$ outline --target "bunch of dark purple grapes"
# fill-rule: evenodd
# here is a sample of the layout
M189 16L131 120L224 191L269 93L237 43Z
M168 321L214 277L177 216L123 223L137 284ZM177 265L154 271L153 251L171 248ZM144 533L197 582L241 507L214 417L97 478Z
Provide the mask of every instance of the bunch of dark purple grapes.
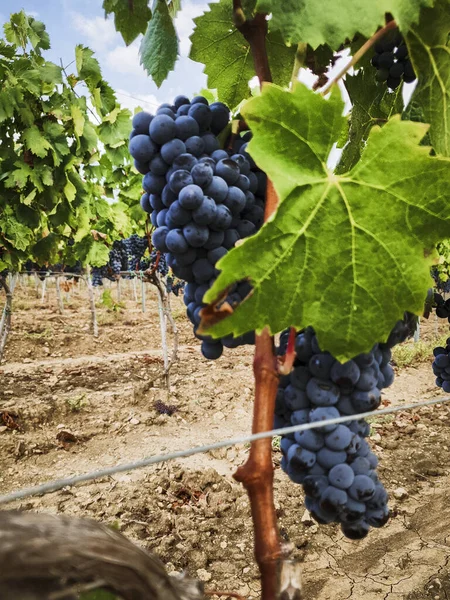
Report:
M400 84L402 80L406 83L411 83L417 78L408 55L408 49L401 34L397 29L389 32L376 43L374 48L376 53L373 57L371 63L377 69L376 80L380 82L386 82L388 87L392 90L396 89Z
M381 390L393 384L394 373L390 363L392 347L410 336L410 324L399 320L386 343L376 344L369 353L361 354L342 364L329 353L321 350L313 329L309 327L296 335L294 367L290 374L281 379L277 395L275 413L275 428L325 421L344 416L356 417L342 424L328 424L317 428L304 430L282 437L281 448L283 455L281 466L293 482L303 486L306 506L316 520L323 524L334 522L341 524L342 531L348 538L357 539L366 536L371 526L380 528L389 519L388 496L376 473L377 459L365 439L370 434L370 425L363 419L358 419L358 414L375 410L381 402ZM281 334L279 354L285 354L288 332Z
M255 341L253 332L237 338L230 336L221 340L217 340L197 334L204 295L213 284L219 273L215 265L238 241L254 234L263 225L266 183L267 179L246 151L250 133L235 137L230 147L222 150L216 136L229 124L230 110L221 101L210 104L202 95L191 100L179 95L172 105L164 104L153 115L143 112L134 115L129 149L138 171L144 174L143 185L145 192L141 199L141 207L150 214L152 223L156 228L152 237L155 248L164 253L168 264L175 276L187 282L184 297L188 316L194 326L194 333L202 342L202 353L206 358L216 359L221 356L224 346L231 347ZM227 301L233 306L243 300L248 293L248 284L235 285Z
M433 372L436 376L436 385L442 388L446 393L450 393L450 338L447 338L445 347L437 347L433 350L434 360L432 364Z

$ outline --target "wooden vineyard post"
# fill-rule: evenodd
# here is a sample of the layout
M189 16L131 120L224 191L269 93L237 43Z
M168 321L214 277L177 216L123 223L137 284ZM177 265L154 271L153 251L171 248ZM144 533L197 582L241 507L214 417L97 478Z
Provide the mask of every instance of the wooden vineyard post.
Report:
M0 322L0 364L3 357L4 351L11 327L12 302L13 298L13 293L8 285L5 277L0 276L0 286L4 289L6 297L5 305L3 309L2 316Z
M59 314L64 314L64 305L62 296L61 291L60 282L60 278L57 274L55 278L56 280L56 292L58 308Z
M92 330L94 337L98 337L99 334L95 302L94 292L91 280L90 271L90 267L91 266L87 265L86 270L86 275L85 280L87 287L89 301L90 305L91 315L91 320Z

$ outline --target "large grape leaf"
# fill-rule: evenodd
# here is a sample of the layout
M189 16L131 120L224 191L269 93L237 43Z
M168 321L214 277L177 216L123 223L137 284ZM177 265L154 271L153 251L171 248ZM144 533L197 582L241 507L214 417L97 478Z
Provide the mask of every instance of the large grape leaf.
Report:
M418 84L413 98L422 106L426 122L430 123L430 136L432 144L437 153L450 157L450 49L448 43L448 37L450 30L450 3L446 0L438 0L434 9L423 9L418 26L413 26L407 38L407 43L411 59L418 77Z
M151 20L152 14L148 6L148 0L135 0L131 3L120 0L103 0L103 8L105 11L105 15L114 14L114 21L115 29L121 34L124 41L127 46L131 44L140 34L145 32L147 26L147 22Z
M378 27L385 24L385 14L390 13L394 16L402 31L407 31L411 25L418 20L420 8L424 6L432 6L435 0L378 0L374 1L360 0L347 0L343 2L337 2L333 0L285 0L281 2L277 0L258 0L257 11L271 13L272 17L272 25L274 29L279 29L287 42L306 42L314 48L322 44L327 44L336 50L347 39L351 39L358 32L367 37L371 36Z
M336 89L328 102L300 84L291 93L272 85L264 86L262 95L249 101L241 112L254 133L249 149L257 163L273 181L280 200L278 211L257 234L229 253L218 264L221 273L204 300L212 302L222 290L234 282L247 278L253 283L253 294L238 306L232 315L207 330L216 336L262 329L267 325L273 333L289 326L300 328L311 325L316 329L321 346L343 360L370 349L374 342L385 340L391 328L406 310L419 315L430 283L430 270L436 242L449 236L450 227L449 199L450 159L430 156L430 148L418 145L428 129L426 124L401 121L400 116L394 116L381 128L373 126L360 161L347 174L337 175L327 169L326 163L329 152L342 127L343 104Z
M178 39L166 0L156 0L154 7L152 19L149 21L147 29L140 46L140 62L158 87L164 82L171 70L173 70L178 54Z
M45 157L49 149L52 149L52 146L42 134L36 125L26 128L23 134L23 138L25 142L27 147L36 155L42 158Z
M233 24L233 11L232 0L222 0L218 3L209 4L210 10L194 20L196 26L191 38L192 44L190 58L205 65L204 70L208 78L208 88L217 89L220 100L232 107L237 106L242 100L250 96L249 80L255 76L255 70L249 44ZM280 33L276 31L268 33L267 40L267 50L273 81L281 85L287 85L291 77L296 48L285 46ZM251 12L255 4L255 0L248 0L244 5L247 17L251 16Z

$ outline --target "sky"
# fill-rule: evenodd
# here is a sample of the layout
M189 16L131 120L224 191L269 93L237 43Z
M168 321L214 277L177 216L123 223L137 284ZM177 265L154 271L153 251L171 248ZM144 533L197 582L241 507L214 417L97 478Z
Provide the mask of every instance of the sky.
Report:
M44 22L51 39L52 49L44 56L59 65L61 59L64 65L69 65L74 59L74 49L77 44L82 44L91 48L100 64L104 78L116 91L120 104L132 110L138 106L152 112L160 103L170 101L178 94L193 95L206 85L206 77L202 71L204 67L188 58L190 44L189 38L194 26L192 19L204 12L208 2L201 0L183 0L183 8L175 22L180 42L180 55L175 68L159 90L139 64L138 50L141 36L127 48L120 35L116 33L112 17L105 19L101 0L22 0L0 0L0 27L9 18L9 14L24 9L27 13Z

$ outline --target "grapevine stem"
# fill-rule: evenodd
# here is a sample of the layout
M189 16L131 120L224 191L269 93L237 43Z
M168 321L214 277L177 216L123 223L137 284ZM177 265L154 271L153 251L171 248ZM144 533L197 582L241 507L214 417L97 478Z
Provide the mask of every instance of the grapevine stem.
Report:
M305 62L307 48L307 44L300 42L298 45L296 52L293 69L291 77L291 85L292 87L296 81L297 83L299 73Z
M320 92L322 96L325 96L331 89L348 71L351 67L355 65L370 48L382 37L389 31L398 27L394 19L389 22L364 43L342 70L328 83L324 89Z
M271 440L258 440L252 443L247 462L236 471L234 478L243 484L249 496L254 530L255 556L261 575L261 600L274 600L278 595L279 580L278 576L280 559L282 554L273 495L273 478L272 445ZM256 336L254 361L253 365L255 381L255 396L252 432L257 433L269 430L273 425L273 420L278 380L277 365L274 349L274 342L268 331L264 330L260 335ZM238 10L242 8L239 0L234 0L233 5L236 25L250 45L256 73L261 84L272 81L266 46L266 38L268 27L265 14L259 13L252 19L238 25L236 17ZM272 183L267 181L265 220L276 210L278 199Z

